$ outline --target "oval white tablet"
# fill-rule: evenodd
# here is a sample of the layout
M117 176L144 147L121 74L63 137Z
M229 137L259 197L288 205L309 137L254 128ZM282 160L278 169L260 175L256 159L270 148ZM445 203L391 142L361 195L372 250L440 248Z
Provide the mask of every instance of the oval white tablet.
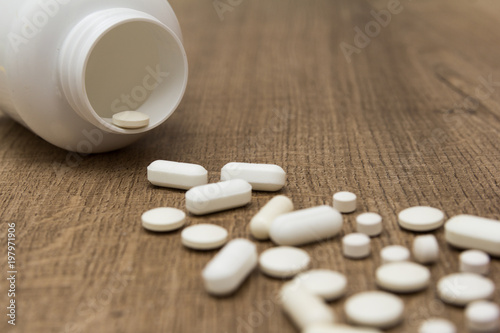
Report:
M299 330L302 330L311 325L320 324L331 324L335 322L335 317L332 311L321 298L312 294L292 282L288 282L282 288L280 294L284 310Z
M136 111L124 111L114 114L112 117L112 123L117 126L122 128L129 129L133 129L142 128L148 126L150 121L150 117L146 114Z
M465 312L466 323L470 331L475 332L485 332L491 333L499 331L500 325L499 321L500 319L500 310L498 305L492 302L484 301L476 301L467 305Z
M228 234L227 230L224 228L216 225L208 224L199 224L188 227L183 230L181 234L182 244L187 247L192 249L199 250L207 250L214 249L218 248L222 246L227 242Z
M271 248L265 251L260 255L259 262L260 268L262 272L269 276L277 278L286 278L291 277L304 270L309 266L310 258L307 252L298 248L286 246Z
M468 250L461 253L459 257L460 263L460 271L473 273L485 275L488 273L489 269L490 258L485 252L478 250Z
M248 182L240 179L233 180L205 185L195 187L186 192L186 209L191 213L197 215L202 215L222 211L247 205L251 201L252 187Z
M495 256L500 256L500 221L469 215L458 215L448 220L445 225L445 238L448 243L459 248L468 249L475 249L484 251Z
M448 320L440 318L430 318L422 323L419 328L418 333L456 333L456 328L454 324Z
M433 263L437 261L439 257L439 246L436 237L433 235L424 235L418 236L414 239L412 249L413 255L416 261L423 264L429 264Z
M182 211L178 209L166 207L161 207L150 210L142 214L141 218L142 222L142 226L146 229L152 231L160 232L171 231L176 230L182 227L185 223L186 214Z
M444 213L440 210L435 208L423 206L418 206L405 209L398 214L398 220L399 224L402 228L414 231L428 231L433 230L439 228L443 224L444 218Z
M275 244L284 245L290 245L297 246L333 237L339 233L342 227L343 222L342 215L332 207L324 205L292 212L278 216L273 222L270 229L270 237Z
M158 186L180 189L189 189L195 186L206 184L208 181L208 172L204 167L195 164L175 162L171 161L157 160L150 164L147 169L147 173L148 181L152 184Z
M338 192L333 195L333 207L342 213L350 213L355 211L356 210L357 200L357 196L353 193L345 191L341 192Z
M252 236L260 240L264 240L269 238L269 232L273 221L277 217L286 213L293 211L294 207L292 202L289 198L285 196L280 195L273 198L254 216L250 222L250 229Z
M382 260L382 263L398 262L402 261L406 261L410 259L410 252L406 247L399 245L390 245L392 246L387 246L383 248L380 252L380 256Z
M294 278L294 282L313 294L323 298L328 301L336 300L344 295L346 291L347 281L346 277L342 274L338 272L326 269L316 269L305 272L299 274Z
M348 258L355 259L360 259L369 256L371 249L370 242L371 244L370 238L366 234L358 233L350 233L352 234L345 235L342 239L342 247L344 256Z
M376 329L370 328L364 328L338 324L318 324L316 325L310 325L301 333L382 333L382 331Z
M382 218L379 214L375 213L364 213L356 216L356 229L358 233L363 233L371 237L379 235L382 231Z
M209 293L220 296L231 294L238 288L257 265L257 253L256 246L251 242L245 239L235 239L226 244L218 253L206 266L202 272L205 288Z
M404 303L399 297L385 292L375 291L369 291L365 292L362 292L350 297L344 304L345 313L349 321L355 324L383 329L393 327L400 323L403 317L404 307Z
M490 299L494 293L495 287L494 283L489 279L477 274L469 273L454 273L440 279L437 285L438 296L445 302L451 304L461 306L467 305L469 303L478 300Z
M402 293L407 293L419 291L428 287L431 275L429 269L421 265L415 263L402 261L404 262L397 262L385 264L379 267L376 271L376 282L379 287L393 292Z
M252 189L255 191L278 191L282 189L286 181L286 173L280 166L271 164L265 164L243 163L232 162L225 165L221 171L221 181L236 179L241 179L245 180L252 185Z

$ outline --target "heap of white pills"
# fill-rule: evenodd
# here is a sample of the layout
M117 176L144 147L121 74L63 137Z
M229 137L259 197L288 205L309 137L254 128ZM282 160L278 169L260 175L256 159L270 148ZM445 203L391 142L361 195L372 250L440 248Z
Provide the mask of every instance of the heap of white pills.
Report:
M350 192L338 192L333 195L333 206L323 205L294 211L294 203L285 195L274 196L249 220L248 229L253 238L261 241L270 239L277 245L264 250L259 256L256 245L249 240L241 238L231 240L227 230L219 225L201 223L186 227L181 234L181 242L188 249L208 251L223 247L206 265L202 272L203 283L208 293L217 296L226 296L235 292L259 265L260 273L276 279L295 278L282 286L280 294L283 309L296 327L304 333L380 333L379 329L391 328L403 322L404 302L395 294L420 292L431 285L431 271L424 264L436 263L439 258L439 243L433 234L419 235L414 238L412 252L415 262L410 262L410 249L400 245L385 246L379 253L380 265L375 271L375 280L377 287L386 291L364 291L349 297L344 303L345 316L353 326L337 323L335 314L325 301L337 301L346 294L348 279L343 273L327 269L314 269L306 271L311 264L310 254L297 246L333 239L341 232L344 224L343 214L356 211L357 196ZM468 215L458 215L448 220L445 226L445 239L452 246L470 250L460 253L460 273L450 274L439 279L436 287L438 296L444 303L465 307L464 316L468 328L477 333L498 331L500 312L498 305L487 300L492 298L495 290L494 282L483 276L489 273L489 255L500 256L500 222ZM221 182L208 184L208 171L200 165L159 160L150 164L147 169L148 179L153 185L186 190L185 198L186 210L193 215L203 215L245 206L251 202L253 191L280 191L286 183L286 173L280 166L270 164L228 163L221 170ZM355 218L357 232L345 234L340 241L344 257L352 259L362 259L371 255L371 238L382 233L382 217L375 213L362 213ZM423 206L402 209L397 218L400 227L409 231L424 232L440 228L444 222L444 213L439 209ZM145 212L141 218L144 229L159 232L181 229L186 223L186 214L177 208L161 207ZM442 318L432 318L421 322L418 333L457 333L454 324ZM126 126L138 125L138 115L118 115Z

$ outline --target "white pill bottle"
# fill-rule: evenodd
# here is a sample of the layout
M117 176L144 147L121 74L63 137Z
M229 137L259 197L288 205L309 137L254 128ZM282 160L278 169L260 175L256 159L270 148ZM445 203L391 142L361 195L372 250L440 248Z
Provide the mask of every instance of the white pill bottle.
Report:
M183 47L180 26L172 9L166 0L10 0L0 2L0 110L8 115L47 141L61 148L86 154L110 151L121 148L134 142L147 132L164 122L176 109L184 93L187 84L188 68L186 55ZM150 116L150 123L147 127L136 129L124 129L111 124L112 114L135 109Z

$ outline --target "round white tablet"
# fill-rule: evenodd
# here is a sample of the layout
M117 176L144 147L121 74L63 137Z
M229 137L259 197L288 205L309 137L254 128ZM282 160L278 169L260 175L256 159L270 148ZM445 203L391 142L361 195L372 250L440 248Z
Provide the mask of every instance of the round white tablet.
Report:
M379 267L376 271L376 282L379 287L394 292L406 293L418 291L424 289L429 285L431 276L429 269L416 263L403 261L404 262L397 262L385 264Z
M333 207L342 213L350 213L355 211L356 209L356 204L357 198L355 194L350 192L342 191L344 192L338 192L333 195Z
M370 238L366 234L358 233L352 233L347 235L342 238L343 253L345 257L356 259L364 258L370 255Z
M294 282L313 294L319 296L328 301L331 301L339 298L344 295L345 291L346 291L347 281L346 277L342 274L335 271L324 269L317 269L301 273L294 278Z
M399 245L390 245L392 246L387 246L383 248L380 252L381 259L383 264L393 262L407 261L410 257L410 252L406 247Z
M182 211L178 209L174 208L165 207L161 207L150 210L142 214L141 218L142 222L142 226L147 230L160 232L171 231L181 228L185 223L186 214Z
M372 328L361 327L344 325L342 324L314 324L306 327L306 329L301 333L383 333L380 330Z
M476 301L471 303L466 307L465 314L466 322L468 327L471 331L478 332L498 332L500 326L499 322L500 316L500 310L498 305L492 302L484 301Z
M345 302L344 307L347 318L352 323L364 326L379 328L389 328L395 326L400 323L403 317L404 307L404 303L399 297L385 292L377 291L368 291L359 293L351 297Z
M356 229L358 233L363 233L369 236L375 236L379 235L382 231L382 218L379 214L375 213L363 213L356 217Z
M284 278L291 277L304 270L309 266L310 258L307 252L298 248L286 246L281 246L266 250L260 255L259 262L261 271L269 276L277 278Z
M494 283L489 279L477 274L469 273L455 273L446 276L440 279L437 285L438 296L445 302L453 305L464 306L473 301L487 299L491 298L495 289Z
M429 264L433 263L437 261L439 257L439 246L436 237L433 235L424 235L420 236L417 236L414 240L412 249L414 257L417 261L423 264Z
M433 230L439 228L443 224L444 220L444 213L440 210L435 208L423 206L417 206L415 207L407 208L400 212L398 216L398 220L399 224L402 228L414 231L428 231Z
M430 318L422 323L419 328L418 333L456 333L456 329L455 325L451 322L445 319L439 318Z
M489 258L488 254L482 251L478 250L468 250L461 253L459 258L460 260L460 271L473 273L486 275L488 273L489 269L490 258Z
M228 233L226 229L222 227L216 225L208 224L199 224L188 227L183 230L181 234L182 244L187 247L192 249L199 250L209 250L219 248L224 245L227 241L228 237Z
M149 125L150 117L146 114L136 111L125 111L123 112L117 113L113 115L112 120L113 124L119 127L129 129L135 129L145 127Z

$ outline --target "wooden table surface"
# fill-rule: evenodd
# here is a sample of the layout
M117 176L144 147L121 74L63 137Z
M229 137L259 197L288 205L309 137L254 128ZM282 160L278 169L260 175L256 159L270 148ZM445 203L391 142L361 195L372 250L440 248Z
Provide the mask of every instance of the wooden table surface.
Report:
M312 256L311 267L335 269L348 275L348 296L361 291L377 289L373 273L380 264L379 249L392 243L411 247L415 234L398 228L396 216L401 209L417 205L430 205L443 210L447 217L462 213L500 219L500 29L500 2L492 0L456 0L370 1L222 0L217 2L176 0L171 2L181 22L190 64L190 82L181 106L165 124L129 148L111 153L81 157L51 146L5 116L0 116L0 181L1 257L0 303L2 310L0 332L228 332L295 332L294 327L282 312L275 294L285 282L266 277L256 269L234 296L219 299L206 295L199 273L216 252L192 252L181 245L180 232L157 234L146 232L140 225L140 214L159 205L184 209L184 191L153 187L146 179L146 166L157 159L199 163L208 169L210 182L218 181L221 167L231 161L275 163L287 170L287 185L280 193L292 198L297 209L332 203L332 193L345 189L358 194L358 211L345 216L343 230L336 239L302 247ZM434 232L442 249L438 263L430 267L434 283L424 292L401 296L406 305L404 323L389 332L415 332L421 321L432 316L451 318L464 333L463 309L445 305L436 297L435 283L440 277L458 270L458 251L445 244L442 228ZM340 237L355 230L354 221L359 212L379 212L384 218L384 233L372 240L372 255L366 260L347 260L341 254ZM188 216L188 224L211 223L228 228L231 238L250 238L247 222L275 193L256 192L248 207L201 217ZM17 326L7 325L6 235L8 222L16 224L17 245ZM392 10L391 18L377 25L371 11ZM500 262L493 259L489 277L500 285ZM330 305L342 323L344 298ZM256 243L260 252L273 246L269 241ZM493 300L500 301L498 290Z

